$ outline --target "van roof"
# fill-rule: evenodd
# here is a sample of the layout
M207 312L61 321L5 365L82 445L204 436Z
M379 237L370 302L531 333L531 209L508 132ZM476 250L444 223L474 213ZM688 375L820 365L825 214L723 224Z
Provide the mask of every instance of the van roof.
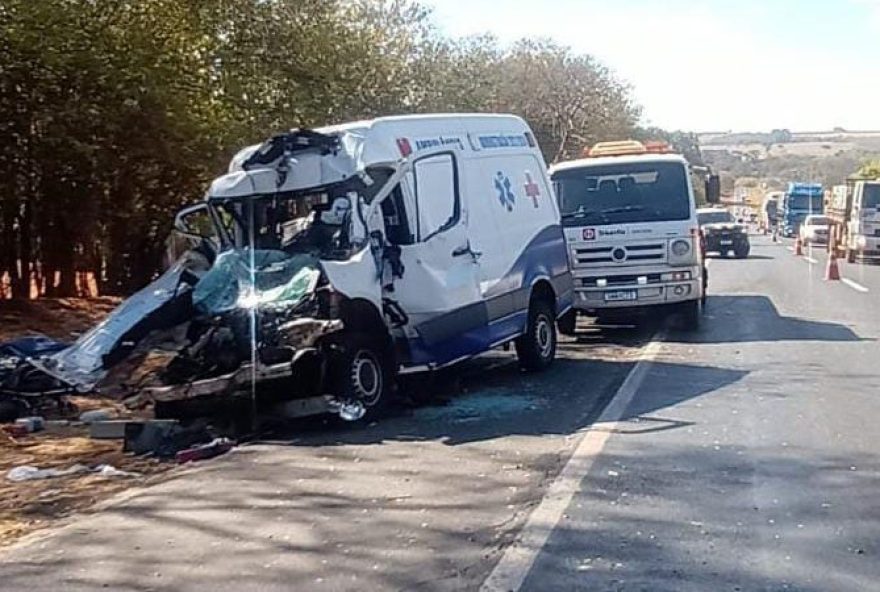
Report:
M523 119L518 116L510 114L452 113L435 113L431 114L418 114L387 116L368 120L363 120L318 128L315 130L322 133L330 133L344 131L369 130L398 129L420 127L429 128L433 124L447 124L457 121L461 121L467 129L459 131L505 131L509 130L524 131L529 128Z
M406 156L453 150L463 153L501 150L505 153L528 152L534 154L544 169L543 158L526 122L518 116L502 114L451 113L392 116L346 123L309 130L292 130L290 134L337 136L340 148L329 153L304 150L297 154L296 167L279 176L277 165L282 156L282 151L265 148L285 135L279 135L264 143L250 146L239 151L233 158L227 174L215 179L208 191L208 199L224 199L297 190L320 186L346 179L373 165L396 162ZM267 158L257 166L244 170L244 163L263 148Z
M679 163L687 167L687 162L681 154L655 154L646 154L589 158L580 159L562 162L555 164L550 167L550 174L562 171L583 168L589 168L607 165L659 162L668 162Z

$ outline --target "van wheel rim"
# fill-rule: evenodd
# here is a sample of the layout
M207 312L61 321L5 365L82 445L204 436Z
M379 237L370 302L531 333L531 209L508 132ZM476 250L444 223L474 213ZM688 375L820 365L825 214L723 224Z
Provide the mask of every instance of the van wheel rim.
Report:
M351 377L353 389L356 396L366 407L370 407L376 404L381 396L382 388L382 379L381 370L375 358L366 351L361 351L354 358L351 369Z
M549 358L552 352L553 343L552 332L552 328L547 318L543 315L537 318L535 335L536 341L540 355L543 359Z

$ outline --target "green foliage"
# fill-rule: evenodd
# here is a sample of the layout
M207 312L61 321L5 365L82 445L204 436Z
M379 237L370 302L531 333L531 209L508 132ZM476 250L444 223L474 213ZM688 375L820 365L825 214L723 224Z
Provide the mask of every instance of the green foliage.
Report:
M630 137L639 114L628 87L594 59L546 41L524 40L504 49L490 35L451 40L437 33L424 6L410 0L47 0L4 0L0 5L0 281L9 278L15 297L27 298L35 281L41 294L72 295L78 291L77 272L93 273L102 293L128 293L147 282L159 269L165 236L176 208L198 200L212 177L223 172L231 154L285 128L314 126L397 113L450 111L513 112L528 119L549 161L571 157L596 141Z
M864 179L880 179L880 160L868 160L864 162L855 174L856 177Z

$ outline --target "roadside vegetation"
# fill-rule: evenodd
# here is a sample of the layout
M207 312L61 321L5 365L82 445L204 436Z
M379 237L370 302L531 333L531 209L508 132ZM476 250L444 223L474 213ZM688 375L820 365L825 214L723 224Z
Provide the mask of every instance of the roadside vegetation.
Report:
M128 294L146 283L159 270L164 242L175 209L200 199L207 182L222 171L236 149L283 130L397 113L451 111L512 112L527 118L550 162L578 154L586 144L632 136L640 114L628 86L597 60L544 40L524 39L507 48L491 37L448 39L433 25L429 11L411 0L121 0L115 3L86 0L8 0L0 4L0 298L60 297Z

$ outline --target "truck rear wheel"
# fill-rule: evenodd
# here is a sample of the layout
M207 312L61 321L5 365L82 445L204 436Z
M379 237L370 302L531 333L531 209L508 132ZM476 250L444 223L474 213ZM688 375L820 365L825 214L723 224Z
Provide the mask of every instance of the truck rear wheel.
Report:
M526 371L538 371L546 369L553 361L555 357L557 341L556 329L553 308L550 303L542 299L533 299L530 305L525 333L515 340L515 347L520 364Z

